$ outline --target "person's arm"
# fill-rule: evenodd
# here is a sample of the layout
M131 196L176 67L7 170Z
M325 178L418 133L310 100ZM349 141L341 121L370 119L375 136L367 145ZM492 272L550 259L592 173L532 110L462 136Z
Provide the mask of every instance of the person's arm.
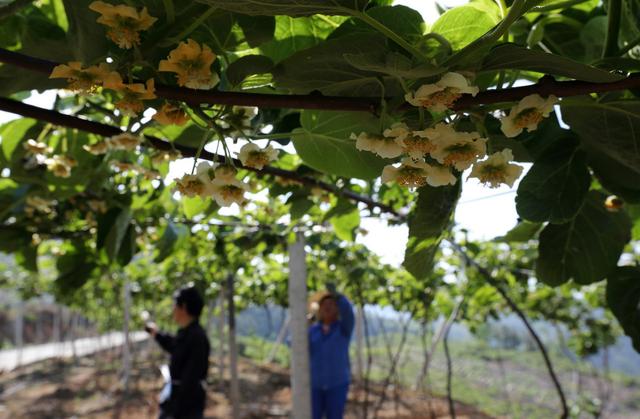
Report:
M350 338L353 332L354 327L355 323L355 318L352 305L347 298L343 295L339 293L337 300L340 316L340 327L342 332L344 336Z
M172 353L175 346L175 337L167 333L155 332L153 335L156 341L161 347L164 350L170 354Z
M189 342L190 348L187 355L187 359L184 367L181 372L179 377L175 377L179 380L179 384L175 388L177 391L175 405L175 412L182 412L188 410L189 406L189 400L192 400L198 389L201 385L201 380L206 376L202 372L207 370L208 366L208 354L206 342L202 336L197 336Z

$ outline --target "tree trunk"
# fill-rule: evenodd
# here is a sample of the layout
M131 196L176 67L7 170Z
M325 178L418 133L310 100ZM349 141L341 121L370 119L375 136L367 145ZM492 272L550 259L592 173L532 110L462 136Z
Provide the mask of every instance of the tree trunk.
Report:
M225 296L224 287L222 284L221 286L218 297L219 316L218 321L218 331L217 335L218 341L218 362L219 376L222 384L224 381L225 357L225 312Z
M217 301L213 299L209 299L207 306L207 315L206 330L207 336L211 339L214 333L215 321L215 310Z
M446 382L447 392L447 397L449 408L450 417L453 419L456 419L455 405L453 400L452 391L452 365L448 342L448 338L451 327L449 326L446 330L444 334L443 342L446 361L447 378Z
M124 308L123 331L122 360L122 380L124 391L126 392L128 388L130 376L131 366L130 338L129 334L131 301L130 288L130 282L125 278L123 286L123 302Z
M22 362L22 351L24 343L23 341L24 325L24 303L19 296L16 296L15 305L14 332L14 343L17 350L17 361L16 365L20 366Z
M362 305L358 305L356 308L356 321L355 325L356 343L356 371L355 375L358 383L362 383L364 375L364 356L363 352L364 344L364 335L363 331L364 325L364 315L363 313L364 309Z
M288 296L290 309L292 346L291 351L291 377L292 399L292 417L296 419L311 419L311 400L308 331L308 327L306 318L307 306L306 265L303 233L297 231L295 243L289 245L289 273Z
M240 395L238 373L238 351L236 339L235 309L234 298L234 276L230 274L227 278L228 316L228 322L229 328L228 332L229 344L230 381L230 396L232 407L232 415L233 419L240 419Z

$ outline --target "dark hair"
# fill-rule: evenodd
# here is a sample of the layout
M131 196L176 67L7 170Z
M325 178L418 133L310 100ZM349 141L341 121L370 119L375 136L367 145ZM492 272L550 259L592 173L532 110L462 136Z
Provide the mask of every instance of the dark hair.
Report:
M319 300L318 304L321 305L325 300L329 300L329 299L336 303L337 303L337 297L332 294L326 294Z
M200 294L195 287L191 286L192 287L185 287L181 288L175 292L174 296L175 304L182 307L186 309L187 313L196 318L200 317L204 304L204 302Z

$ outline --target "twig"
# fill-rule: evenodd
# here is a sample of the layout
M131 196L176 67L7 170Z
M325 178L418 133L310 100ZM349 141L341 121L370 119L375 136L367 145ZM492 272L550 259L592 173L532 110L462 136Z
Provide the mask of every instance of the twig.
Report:
M443 340L444 350L446 360L447 376L446 384L447 390L447 397L449 409L450 416L452 419L456 419L455 405L454 404L452 394L452 363L449 348L448 342L448 338L451 327L447 327L444 336Z
M0 110L51 123L56 125L75 129L103 136L109 137L123 133L120 129L116 127L37 107L6 98L0 98ZM319 188L335 195L365 204L370 208L377 208L381 211L392 215L398 218L404 217L389 206L378 202L367 196L360 195L348 189L344 189L308 176L302 176L294 172L270 166L265 167L261 170L243 166L240 160L232 159L235 166L253 172L261 176L269 175L294 180L310 188ZM178 150L184 157L196 157L197 149L169 142L155 137L145 136L149 144L155 149L167 151ZM226 157L203 150L199 158L215 162L226 162Z
M504 299L509 307L519 316L538 347L544 359L545 364L561 402L562 410L561 419L565 419L569 417L569 412L565 395L561 385L557 377L545 346L536 332L533 328L524 312L519 308L515 302L506 292L487 269L480 265L475 259L471 258L461 246L454 242L450 241L451 246L456 250L469 265L473 265L476 269L486 280L492 286L493 286Z
M206 103L207 104L254 106L265 108L281 108L371 112L377 113L379 109L379 98L332 96L324 96L319 94L297 95L275 94L260 94L240 92L226 92L215 90L197 90L156 84L156 96L167 99L182 101L191 105ZM529 86L485 91L481 92L474 97L470 95L464 95L454 103L453 110L460 111L483 105L517 101L528 95L536 93L546 97L552 94L558 97L565 97L621 90L640 87L640 73L635 73L619 81L604 83L577 81L556 81L551 77L543 77L540 82ZM48 75L58 63L25 55L4 49L0 49L0 62ZM405 102L400 108L405 110L412 107Z

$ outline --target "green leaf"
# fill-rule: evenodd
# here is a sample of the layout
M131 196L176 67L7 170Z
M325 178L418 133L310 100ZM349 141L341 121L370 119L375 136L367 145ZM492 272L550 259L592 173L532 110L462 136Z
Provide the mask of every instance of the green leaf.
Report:
M397 5L393 6L380 6L367 9L365 14L377 21L396 34L410 43L415 44L421 41L425 30L425 24L421 15L415 10L402 5ZM361 19L354 17L345 22L331 34L330 38L337 38L353 34L378 33L377 29Z
M177 225L171 221L169 221L157 246L157 254L154 260L157 264L162 261L172 253L178 243L179 243L185 238L189 236L189 229L183 225Z
M26 136L37 124L37 120L26 118L21 118L9 122L1 126L0 127L0 148L2 152L1 160L5 166L10 166L13 159L13 155L17 148L22 142L27 140Z
M507 232L504 236L500 236L493 239L493 241L499 242L514 243L525 243L529 241L534 239L542 228L542 223L533 223L525 221L521 221L513 228Z
M355 148L355 140L350 139L350 133L371 132L378 132L380 125L378 119L368 113L350 112L316 111L302 111L301 116L301 122L302 128L295 129L292 134L293 144L298 154L306 164L315 169L333 175L365 179L372 179L380 176L382 169L389 162L371 153L359 151Z
M309 210L316 204L313 201L305 197L301 197L294 199L287 202L290 206L290 212L292 219L296 220L301 218L310 211Z
M539 239L539 256L536 268L537 277L544 282L552 286L557 286L571 279L580 284L589 284L605 279L615 267L625 245L630 239L631 221L625 212L610 212L605 209L604 202L606 196L599 192L591 191L586 201L576 216L571 222L564 224L548 224L541 233Z
M56 264L58 275L55 282L56 287L58 291L58 295L67 297L71 295L85 284L91 277L96 267L93 257L87 253L87 249L81 243L74 245L66 245L65 253L57 259Z
M433 269L435 256L441 241L451 223L454 212L461 191L460 179L456 185L433 188L428 186L423 187L418 190L418 199L408 221L409 231L409 238L406 250L403 265L415 278L420 279L427 278Z
M445 12L433 25L432 31L445 37L450 43L453 49L457 50L461 49L480 37L493 27L499 22L499 18L493 13L489 13L471 5L459 6Z
M276 24L274 16L250 16L239 14L235 17L245 36L247 43L252 47L259 47L260 45L273 39Z
M274 65L270 58L260 55L249 55L242 57L232 63L228 66L225 74L231 85L235 86L241 83L249 76L257 74L269 73Z
M288 89L294 93L307 93L316 90L326 95L370 96L381 96L385 91L387 95L402 94L402 88L396 79L391 77L381 77L379 73L375 72L359 70L355 68L344 58L344 54L361 54L376 50L386 50L386 45L384 36L373 34L360 34L346 36L341 38L328 40L319 45L296 53L276 66L273 71L274 80L277 86L284 89Z
M339 15L349 14L354 10L362 10L367 4L369 0L333 0L329 1L319 0L264 0L260 1L250 0L199 0L202 2L210 5L214 7L248 15L260 15L273 16L277 15L298 16L308 16L316 14Z
M137 250L135 226L130 224L127 229L122 241L116 257L116 260L120 266L126 266L131 261Z
M10 253L18 251L23 247L29 245L31 241L31 233L16 227L4 226L0 226L0 252Z
M563 118L580 137L584 148L587 152L589 163L607 188L622 195L626 198L637 202L640 198L640 138L640 100L623 100L598 102L589 98L563 101L561 106Z
M38 272L37 258L38 254L38 246L30 244L21 247L15 254L16 262L26 269L33 272Z
M380 50L358 54L344 54L343 57L350 65L359 70L377 72L397 77L412 79L427 78L443 73L446 69L429 63L414 66L409 58L399 53L393 52L386 53Z
M535 6L539 4L542 0L514 0L507 14L500 23L480 37L479 37L445 61L444 65L455 68L472 66L475 63L480 61L487 53L490 48L508 31L510 26L521 16Z
M346 19L342 17L316 16L294 18L287 16L276 16L276 26L273 40L260 46L261 53L270 58L277 63L290 56L294 53L314 46L324 41L336 28L339 24Z
M620 324L626 335L631 338L633 346L636 351L640 352L640 269L636 266L626 266L624 267L618 267L608 278L606 290L606 297L607 303L612 312Z
M512 44L502 44L493 48L483 61L482 68L483 71L492 71L506 69L535 71L540 73L566 77L591 82L610 82L624 79L623 75L613 73L584 64L562 56L546 53L542 51L529 49Z
M106 33L105 26L96 23L99 14L89 9L89 6L94 0L63 0L64 6L69 23L68 44L73 52L75 59L82 62L86 65L92 64L98 59L102 57L109 48L109 43Z
M183 212L187 218L192 219L194 216L205 213L205 211L211 206L211 201L200 197L185 197L187 196L181 198L181 201Z
M112 208L106 213L98 219L98 230L96 248L100 249L104 247L108 257L111 261L115 261L118 254L124 238L131 221L131 213L129 208Z
M339 199L335 206L325 214L324 220L328 219L331 223L338 238L347 241L353 241L355 238L355 231L360 224L360 214L357 206L345 199Z
M588 192L591 181L591 176L587 167L585 153L577 148L577 141L566 138L555 146L545 152L534 164L519 185L516 200L516 208L519 216L526 220L536 222L548 221L552 223L563 223L572 219L581 207Z

